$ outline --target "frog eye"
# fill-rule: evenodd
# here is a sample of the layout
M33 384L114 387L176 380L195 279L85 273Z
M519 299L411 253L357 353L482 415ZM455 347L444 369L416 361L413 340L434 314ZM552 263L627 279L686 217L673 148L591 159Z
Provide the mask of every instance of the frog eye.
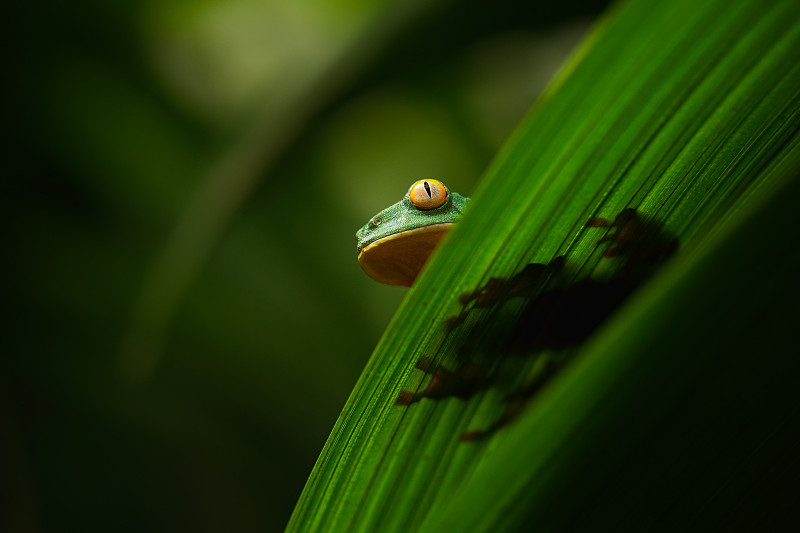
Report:
M420 180L413 184L409 192L410 200L414 206L421 210L432 210L444 204L447 198L447 190L443 183L436 180Z

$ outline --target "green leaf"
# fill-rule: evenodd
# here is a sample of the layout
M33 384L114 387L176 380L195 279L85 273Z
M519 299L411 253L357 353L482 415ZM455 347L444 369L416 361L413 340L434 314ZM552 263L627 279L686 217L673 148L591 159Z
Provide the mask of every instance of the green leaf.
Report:
M778 467L758 449L776 449L785 454L799 402L787 394L788 377L798 364L782 352L790 345L793 313L780 312L772 301L798 295L793 277L798 263L787 215L798 197L796 178L800 172L800 3L789 1L640 2L623 2L608 14L534 108L487 172L469 213L430 262L387 329L328 440L289 524L289 530L445 530L464 531L606 527L637 529L698 524L721 527L723 518L753 527L762 508L754 503L740 506L742 519L729 515L737 502L748 501L747 483L763 482L768 494L782 494L770 478L750 476L751 466ZM508 277L532 262L547 263L557 256L578 267L580 277L599 276L608 266L597 243L603 233L585 223L594 216L610 219L627 207L654 219L681 244L677 255L585 343L555 355L572 359L510 424L476 443L460 441L466 431L489 427L506 409L502 398L539 370L547 353L536 351L512 368L516 385L503 383L499 371L490 386L466 398L424 399L407 407L394 404L401 389L423 390L430 378L413 367L423 356L445 366L453 364L465 337L447 328L446 318L459 312L458 294L482 286L490 277ZM751 385L770 393L737 395Z
M774 244L792 242L793 215L800 192L800 153L795 152L790 163L769 174L744 208L700 248L678 258L662 276L644 290L585 349L556 385L537 397L535 406L500 438L490 457L484 457L460 488L427 519L422 530L491 531L516 528L523 523L541 531L615 528L624 531L658 528L669 530L708 530L725 524L725 530L751 531L780 525L788 514L774 514L777 507L792 512L799 464L794 458L800 437L800 416L795 379L800 363L793 353L800 284L797 279L797 256ZM794 476L790 483L770 477L775 469ZM486 487L491 487L492 505L488 504ZM756 499L748 494L758 484Z

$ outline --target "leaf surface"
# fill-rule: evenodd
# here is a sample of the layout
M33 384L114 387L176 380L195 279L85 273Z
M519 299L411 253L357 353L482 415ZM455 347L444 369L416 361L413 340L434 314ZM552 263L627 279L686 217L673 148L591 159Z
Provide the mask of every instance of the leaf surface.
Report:
M783 212L796 197L800 116L800 5L796 2L652 2L626 1L613 8L531 111L493 163L473 198L473 207L423 271L382 338L330 436L295 511L288 530L356 531L391 530L515 530L535 523L545 530L599 522L657 525L670 515L673 524L709 521L742 493L723 483L763 441L756 436L729 450L729 463L717 464L693 488L691 475L731 430L708 427L714 413L730 413L713 398L735 399L732 387L754 370L738 352L751 356L765 337L774 339L767 353L778 354L787 340L779 314L758 311L780 295L778 279L789 283L797 257L792 248L784 265L780 260L789 237ZM585 342L569 352L570 363L533 398L513 422L475 443L459 439L470 429L488 427L502 415L510 388L496 383L466 398L424 399L407 407L395 405L401 390L423 390L431 378L413 367L424 357L446 366L454 361L464 339L448 330L445 319L459 312L459 294L483 285L491 277L509 277L530 263L546 263L558 256L577 268L578 276L601 275L608 262L597 242L603 231L586 223L595 216L611 219L627 207L654 219L681 244L675 258ZM517 386L536 373L543 353L531 353L515 370ZM782 408L755 429L758 436L778 429L793 412ZM703 435L672 459L665 451L682 445L680 431L698 431ZM639 490L646 474L667 476L656 490ZM796 364L793 360L762 375L764 386ZM766 409L785 398L778 393L756 398L758 408ZM710 378L726 364L725 354L731 362L730 382ZM746 298L765 278L771 282L757 298ZM632 497L641 504L632 513L619 502ZM719 508L699 486L722 495ZM703 497L680 499L693 490ZM686 424L670 423L686 414ZM659 459L645 462L644 452Z

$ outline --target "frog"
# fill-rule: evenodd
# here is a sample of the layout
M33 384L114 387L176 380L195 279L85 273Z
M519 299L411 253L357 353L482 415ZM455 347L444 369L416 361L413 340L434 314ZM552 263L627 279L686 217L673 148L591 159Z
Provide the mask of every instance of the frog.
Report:
M403 199L375 215L356 233L358 262L363 270L372 278L387 285L411 287L441 240L462 217L470 199L448 189L441 181L433 179L422 179L413 183Z

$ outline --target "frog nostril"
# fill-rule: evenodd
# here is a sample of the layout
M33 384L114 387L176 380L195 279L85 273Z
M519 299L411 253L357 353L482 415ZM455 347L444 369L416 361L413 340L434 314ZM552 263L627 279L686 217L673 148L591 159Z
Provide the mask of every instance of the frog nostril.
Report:
M381 219L379 218L376 218L372 219L371 223L376 226L380 224L381 223Z

